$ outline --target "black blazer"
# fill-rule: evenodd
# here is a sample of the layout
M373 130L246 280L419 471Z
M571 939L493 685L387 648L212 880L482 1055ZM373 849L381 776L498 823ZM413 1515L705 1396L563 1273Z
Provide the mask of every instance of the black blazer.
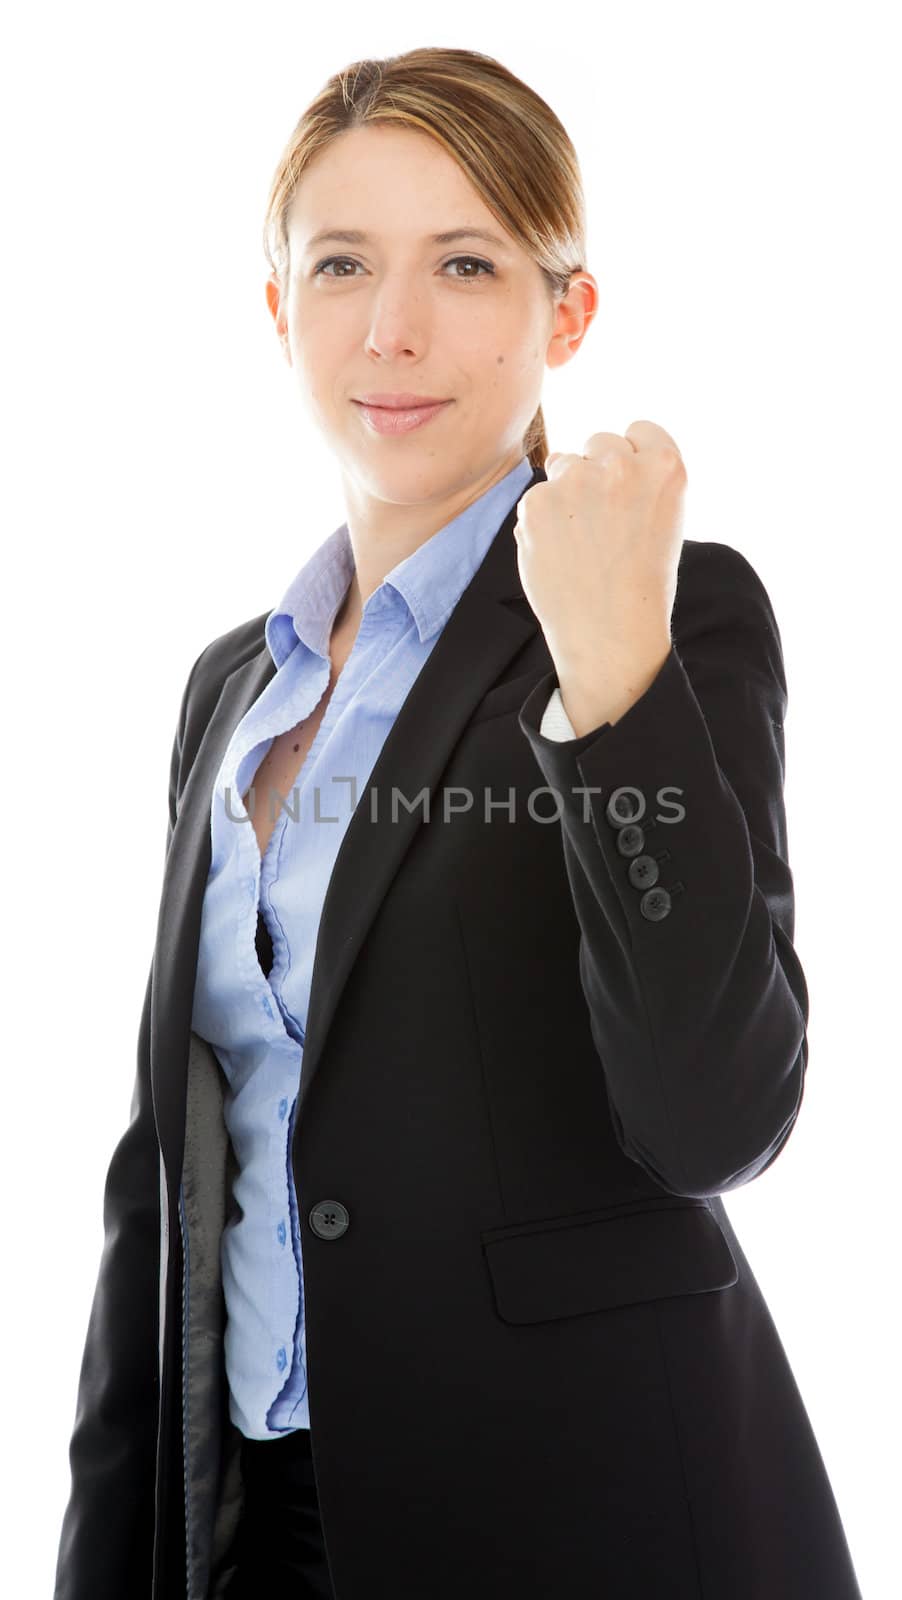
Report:
M319 924L292 1158L302 1227L311 1431L324 1534L337 1600L544 1600L564 1594L719 1600L861 1600L839 1513L809 1420L772 1320L719 1196L762 1174L782 1151L798 1115L807 1063L808 992L793 942L794 907L783 798L786 689L779 632L765 588L746 558L723 543L683 541L669 656L649 689L619 721L558 744L538 731L556 675L542 632L520 586L513 507L402 706L342 841ZM223 1077L213 1052L190 1028L213 784L231 733L276 670L264 641L265 612L213 641L196 660L185 689L171 764L170 823L156 941L139 1036L132 1120L111 1159L104 1200L105 1246L87 1336L71 1445L72 1489L62 1529L54 1600L200 1600L224 1594L241 1506L240 1434L229 1419L219 1247L236 1166L222 1118ZM433 810L408 806L426 787Z

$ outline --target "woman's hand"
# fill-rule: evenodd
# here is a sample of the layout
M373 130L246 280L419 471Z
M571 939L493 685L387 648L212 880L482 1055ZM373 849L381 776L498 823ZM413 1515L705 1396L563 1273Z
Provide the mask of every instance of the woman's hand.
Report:
M524 591L542 627L557 673L563 703L578 735L622 715L652 682L671 649L670 622L676 591L687 470L672 436L651 421L632 422L624 436L602 431L588 438L583 455L552 452L546 462L547 481L533 485L520 499L514 532L518 548L518 564Z

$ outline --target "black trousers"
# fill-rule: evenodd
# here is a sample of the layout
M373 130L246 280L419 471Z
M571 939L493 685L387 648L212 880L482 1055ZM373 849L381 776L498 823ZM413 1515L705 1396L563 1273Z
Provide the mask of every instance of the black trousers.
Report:
M309 1429L300 1429L271 1440L241 1440L241 1464L245 1487L245 1510L238 1530L236 1546L237 1568L227 1592L228 1600L304 1600L334 1600L320 1521Z

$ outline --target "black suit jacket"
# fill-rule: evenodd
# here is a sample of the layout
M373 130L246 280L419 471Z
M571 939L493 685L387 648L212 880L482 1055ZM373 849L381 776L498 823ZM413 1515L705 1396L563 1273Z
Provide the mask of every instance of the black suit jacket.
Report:
M538 724L557 675L518 575L512 508L403 704L343 838L319 923L292 1158L302 1227L311 1434L324 1532L337 1600L543 1599L581 1594L728 1600L860 1600L840 1517L809 1420L772 1320L719 1196L763 1173L784 1147L800 1108L807 1062L808 990L793 944L793 894L783 801L786 688L778 629L766 591L747 559L724 543L683 542L669 656L649 689L618 722L561 743L542 737ZM155 948L140 1031L132 1120L112 1158L105 1191L106 1242L86 1342L71 1449L73 1482L60 1542L55 1600L200 1600L225 1593L244 1488L221 1351L225 1316L218 1252L236 1166L222 1118L223 1079L212 1050L190 1030L202 898L210 861L210 795L230 734L275 671L263 634L266 612L210 643L193 666L183 699L171 765L169 834Z

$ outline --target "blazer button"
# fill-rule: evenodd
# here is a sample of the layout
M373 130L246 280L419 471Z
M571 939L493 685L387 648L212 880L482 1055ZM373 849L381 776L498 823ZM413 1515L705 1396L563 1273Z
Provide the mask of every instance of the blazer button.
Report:
M657 882L659 874L658 864L651 855L643 854L630 861L628 875L630 881L636 888L649 888Z
M349 1226L349 1212L339 1201L327 1200L315 1205L309 1213L309 1222L312 1229L319 1237L330 1240L342 1236Z
M616 831L616 845L620 854L626 857L638 857L645 844L645 833L641 826L635 823L630 823Z
M659 887L648 889L642 896L639 903L641 914L649 920L656 921L662 920L669 914L671 907L671 898L666 889Z
M635 820L637 816L643 814L645 806L644 797L641 792L625 789L618 793L613 794L606 805L606 816L608 821L616 827Z

